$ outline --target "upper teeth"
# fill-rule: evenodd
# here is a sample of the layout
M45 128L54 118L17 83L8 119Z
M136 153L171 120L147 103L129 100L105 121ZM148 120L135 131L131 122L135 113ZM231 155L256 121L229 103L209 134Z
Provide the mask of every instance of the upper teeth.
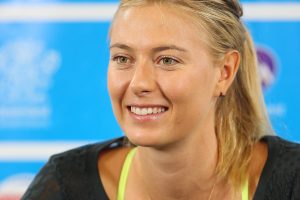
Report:
M165 108L163 107L155 107L143 108L135 107L131 106L131 112L136 114L138 115L142 115L155 114L160 113L165 111Z

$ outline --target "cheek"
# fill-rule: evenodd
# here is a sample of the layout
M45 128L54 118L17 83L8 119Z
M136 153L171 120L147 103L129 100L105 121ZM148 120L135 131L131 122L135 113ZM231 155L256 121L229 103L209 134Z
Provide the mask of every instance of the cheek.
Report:
M108 70L107 79L107 83L109 94L111 100L112 108L116 118L119 122L119 124L122 119L122 102L125 92L126 92L129 81L128 75L122 71L116 70L109 68Z
M167 77L166 76L160 80L160 85L165 95L169 100L172 103L182 103L195 101L202 97L207 97L210 95L212 86L210 85L214 82L209 80L208 74L199 70L198 71L194 71L187 73L178 74L178 76L165 78Z
M173 113L173 119L176 125L182 124L179 126L188 129L193 127L206 117L208 112L212 109L213 103L213 99L214 77L210 72L203 70L194 70L188 73L180 74L176 80L165 80L164 84L161 84L163 90L171 105L171 109Z
M112 103L118 103L115 101L119 101L122 97L124 94L126 90L126 86L128 85L128 81L125 74L120 71L109 68L108 71L107 78L107 82L109 94L112 101Z

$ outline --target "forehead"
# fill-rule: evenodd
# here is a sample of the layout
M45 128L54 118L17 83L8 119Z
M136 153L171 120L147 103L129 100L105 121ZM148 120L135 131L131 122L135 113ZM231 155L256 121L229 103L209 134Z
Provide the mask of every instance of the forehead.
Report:
M116 14L114 21L112 25L110 37L112 42L116 42L137 43L141 46L155 45L154 43L185 44L186 45L191 44L203 46L204 42L206 39L206 35L197 24L195 18L182 11L177 8L154 4L152 5L133 7L122 9Z

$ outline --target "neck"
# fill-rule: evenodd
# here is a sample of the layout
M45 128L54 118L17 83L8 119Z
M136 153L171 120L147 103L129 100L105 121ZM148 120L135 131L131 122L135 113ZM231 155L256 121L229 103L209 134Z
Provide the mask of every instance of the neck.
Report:
M174 148L169 148L162 150L149 147L139 147L136 156L133 161L133 170L138 178L137 182L144 186L145 193L153 199L209 199L213 186L216 182L215 171L217 160L217 140L214 132L209 133L197 134L197 138L192 138L188 141L182 141L178 144L173 145ZM202 137L206 134L205 138Z

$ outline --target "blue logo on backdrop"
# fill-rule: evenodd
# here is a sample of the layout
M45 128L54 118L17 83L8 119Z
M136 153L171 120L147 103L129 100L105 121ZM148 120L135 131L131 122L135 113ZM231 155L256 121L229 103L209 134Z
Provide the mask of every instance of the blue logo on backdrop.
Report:
M52 79L53 76L60 66L60 54L54 50L45 48L45 44L41 41L32 39L19 40L7 41L0 49L0 106L0 128L13 128L36 127L44 127L48 125L50 121L51 111L48 98L48 91L51 85Z

